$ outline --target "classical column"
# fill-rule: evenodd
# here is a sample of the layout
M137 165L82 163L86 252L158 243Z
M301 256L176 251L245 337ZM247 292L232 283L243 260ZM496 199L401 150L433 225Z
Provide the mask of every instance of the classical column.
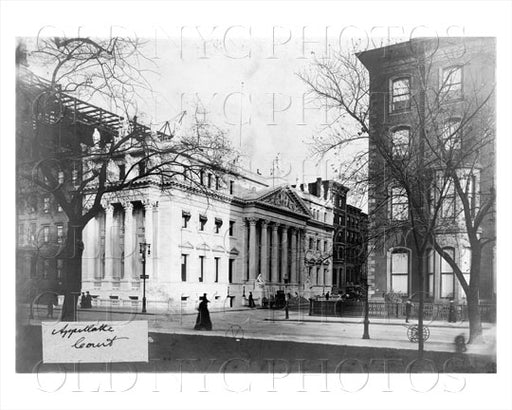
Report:
M248 242L248 238L249 230L245 219L241 219L242 225L240 230L242 237L241 236L242 242L242 267L241 272L243 276L239 277L237 272L233 272L234 277L233 278L233 282L245 281L248 277L248 263L249 259Z
M148 256L146 251L146 275L148 275L150 280L154 279L153 276L153 259L152 254L154 245L153 240L153 210L155 203L151 201L146 201L148 202L144 202L145 213L144 222L145 242L150 245L150 250L151 254Z
M306 245L305 236L305 232L303 229L299 230L298 238L299 244L299 257L298 282L302 284L305 280L305 271L304 273L305 265L305 249Z
M265 281L269 280L268 273L268 231L267 229L269 221L267 220L262 220L261 225L261 256L260 265L261 267L260 272Z
M114 208L112 204L107 204L105 208L106 215L105 224L105 281L112 281L113 275L113 233L114 229L113 224L113 216Z
M133 258L136 257L138 250L135 249L134 227L133 210L133 205L131 201L127 201L123 203L125 217L124 218L124 275L123 280L130 280L133 276Z
M278 282L278 252L279 248L278 243L278 232L279 224L275 222L272 226L272 252L271 269L270 282Z
M285 282L284 281L288 276L288 269L287 271L288 263L288 237L287 239L288 228L287 226L283 226L282 230L281 243L281 250L282 254L281 261L281 282Z
M257 254L256 229L257 218L248 218L249 224L249 280L253 280L256 279L256 274L257 260L256 262Z
M82 282L92 280L94 280L96 255L95 245L98 243L99 238L95 236L95 232L96 218L92 218L87 224L84 231L85 246L83 256L85 263L85 269L82 275Z
M297 283L297 230L296 228L292 228L291 233L291 266L290 283Z

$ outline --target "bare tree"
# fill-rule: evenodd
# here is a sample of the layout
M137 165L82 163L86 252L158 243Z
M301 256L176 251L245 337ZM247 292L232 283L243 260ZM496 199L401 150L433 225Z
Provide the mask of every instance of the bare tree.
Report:
M315 60L309 71L299 74L312 93L336 113L335 121L325 136L319 136L315 143L317 154L322 155L335 149L344 149L350 153L350 159L345 159L344 169L352 170L347 175L357 177L357 183L365 186L373 203L370 209L370 237L374 237L377 230L384 231L388 237L394 233L412 237L416 257L415 271L419 278L420 304L419 330L422 334L423 291L425 287L427 252L432 246L451 267L467 297L470 326L470 340L477 340L481 334L479 298L482 247L494 242L494 235L482 236L482 225L493 215L495 199L493 178L494 152L494 72L488 73L488 78L476 75L465 79L463 100L459 94L461 83L457 69L473 63L478 67L484 61L493 68L493 50L486 46L475 50L467 49L459 38L459 43L445 52L436 41L418 42L422 48L407 54L414 84L408 93L406 114L401 114L408 128L391 130L377 119L370 130L371 104L385 109L387 102L389 74L375 75L371 88L367 71L354 53L342 53L323 60ZM445 235L462 235L468 240L471 251L470 277L469 284L456 260L442 248ZM351 153L353 143L362 138L368 139L370 155L376 155L368 162L360 161L365 152ZM393 210L394 193L405 200L401 210L402 214L395 218L390 214ZM443 73L441 84L436 84L441 62L455 67L452 72ZM420 337L419 351L423 351L423 341Z
M81 263L83 251L82 232L87 223L102 211L102 198L118 194L137 185L157 184L164 189L176 183L197 187L207 197L212 193L201 182L201 175L205 170L221 178L231 171L235 153L223 131L206 122L196 121L193 128L180 137L167 132L169 128L156 131L139 123L136 116L128 117L131 106L142 90L151 91L150 83L145 78L140 59L145 59L141 42L126 38L97 39L81 38L36 39L33 50L28 49L28 56L35 57L34 64L44 63L49 69L49 80L45 80L24 68L25 58L19 58L17 85L18 191L38 190L52 196L68 218L66 239L55 256L64 261L63 291L65 295L63 314L64 320L74 320L76 304L72 296L81 290ZM90 102L98 94L118 110L122 110L125 116L117 115L73 95L85 96Z

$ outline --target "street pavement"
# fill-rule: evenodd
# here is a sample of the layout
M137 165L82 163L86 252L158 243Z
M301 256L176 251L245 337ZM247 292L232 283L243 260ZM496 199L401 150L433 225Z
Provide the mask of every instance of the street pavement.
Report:
M369 332L370 339L362 339L363 329L363 318L348 318L309 316L307 311L289 311L289 319L285 319L285 310L254 309L244 308L210 312L213 325L213 331L197 331L193 329L197 313L149 312L145 314L126 308L94 308L79 310L77 319L81 321L104 320L129 321L136 320L147 320L150 332L165 334L211 336L232 338L236 340L246 339L294 342L343 346L354 346L408 350L417 350L417 344L408 340L407 330L410 325L418 324L415 319L406 324L403 319L391 319L370 318ZM425 351L438 352L455 352L455 337L462 334L467 341L469 335L468 322L447 323L446 321L425 321L431 335L425 344ZM467 345L467 353L494 358L496 354L496 333L494 324L483 323L483 343ZM46 311L42 306L34 310L34 318L29 320L29 309L26 305L22 315L24 324L36 325L43 321L47 321ZM59 309L55 309L55 318L60 313Z

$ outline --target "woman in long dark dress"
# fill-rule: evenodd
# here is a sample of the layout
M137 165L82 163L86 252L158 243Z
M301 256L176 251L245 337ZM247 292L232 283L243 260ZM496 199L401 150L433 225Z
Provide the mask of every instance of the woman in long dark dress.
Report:
M199 305L198 310L199 310L194 329L197 330L212 330L212 323L210 317L209 311L207 305L209 302L206 293L201 298L202 300Z

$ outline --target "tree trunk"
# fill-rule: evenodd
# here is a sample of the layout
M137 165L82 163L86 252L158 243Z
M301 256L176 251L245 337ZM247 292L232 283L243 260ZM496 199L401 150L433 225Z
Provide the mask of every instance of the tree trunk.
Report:
M470 330L469 339L468 343L477 343L482 341L482 328L480 311L479 306L479 295L478 288L471 287L470 290L469 295L467 295L468 310L469 330Z
M423 253L418 252L417 265L418 280L419 284L418 291L419 296L418 317L418 358L422 360L424 353L424 341L423 332L424 326L423 322L424 302L424 296L423 292L424 286L424 279L423 270L424 260Z
M65 247L60 256L63 260L63 275L62 292L64 295L64 302L62 308L62 321L77 321L77 303L80 296L82 276L81 273L83 248L82 235L83 227L69 221L68 225L67 236Z
M469 328L470 332L468 343L477 343L482 341L482 328L479 304L480 271L481 261L481 247L477 244L472 244L471 264L470 275L469 291L467 295Z

